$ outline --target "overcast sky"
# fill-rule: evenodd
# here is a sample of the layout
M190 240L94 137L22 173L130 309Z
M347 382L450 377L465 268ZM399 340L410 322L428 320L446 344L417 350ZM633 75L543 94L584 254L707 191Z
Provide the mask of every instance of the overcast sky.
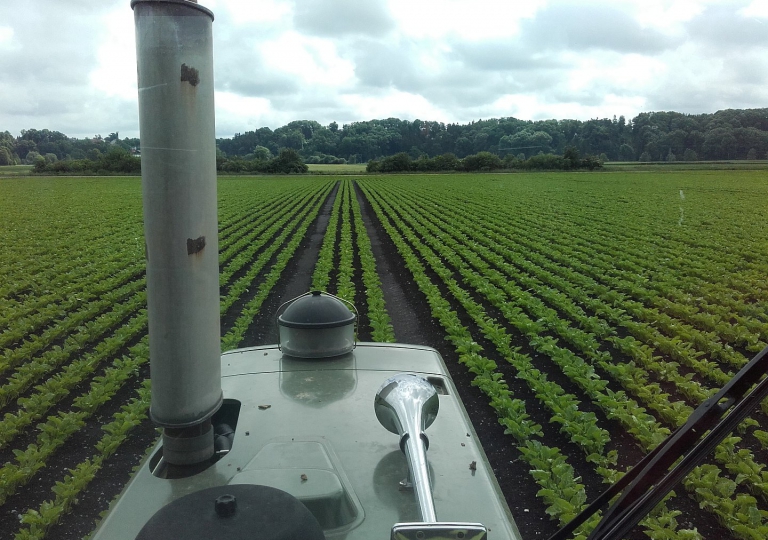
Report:
M513 116L521 119L631 117L643 111L672 110L689 113L714 112L721 109L768 107L768 0L717 1L695 0L599 0L593 1L515 0L199 0L213 11L217 136L224 137L265 126L276 128L293 120L312 119L324 125L391 117L465 123L477 119ZM137 94L133 16L129 0L0 0L0 132L47 128L80 137L119 131L121 137L138 135Z

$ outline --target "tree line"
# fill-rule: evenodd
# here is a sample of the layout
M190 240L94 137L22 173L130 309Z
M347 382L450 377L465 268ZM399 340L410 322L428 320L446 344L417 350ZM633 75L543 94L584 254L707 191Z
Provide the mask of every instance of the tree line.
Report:
M464 124L390 118L349 123L340 127L335 121L326 126L310 120L294 121L274 130L265 127L217 140L217 163L220 170L232 172L268 172L270 162L279 158L282 150L294 150L291 159L284 156L283 162L293 163L297 155L302 163L383 163L383 159L404 153L413 161L424 165L440 156L453 155L458 161L485 151L508 163L523 163L534 156L547 155L563 156L567 148L572 148L582 156L593 155L604 161L679 161L749 159L768 159L768 108L740 110L724 110L711 114L692 115L673 112L644 112L629 120L622 116L610 119L529 121L512 118L486 119ZM7 131L0 133L0 165L27 163L50 169L59 161L80 161L80 166L128 162L124 156L140 155L140 141L135 138L119 138L118 133L81 139L68 137L57 131L29 129L15 137Z
M481 120L463 124L416 120L410 121L393 118L350 123L340 126L334 121L327 126L309 120L294 121L274 131L266 127L218 140L217 145L222 158L228 159L234 156L248 158L272 154L283 148L294 148L307 163L327 163L342 162L365 163L404 152L413 160L451 154L460 159L482 152L489 152L502 158L511 155L522 161L536 155L545 154L563 155L567 147L573 147L582 155L597 155L604 161L680 161L747 159L768 159L768 109L725 110L710 114L691 115L674 112L644 112L629 121L624 117L587 120L554 120L532 121L509 118Z
M567 147L562 156L551 154L538 154L526 159L510 154L506 155L503 159L491 152L483 151L459 159L452 153L443 154L432 158L422 155L414 161L409 154L403 152L377 160L370 160L366 167L366 172L429 172L452 171L468 172L504 170L572 170L587 169L592 170L602 167L602 163L599 158L589 155L581 157L577 149L573 147Z

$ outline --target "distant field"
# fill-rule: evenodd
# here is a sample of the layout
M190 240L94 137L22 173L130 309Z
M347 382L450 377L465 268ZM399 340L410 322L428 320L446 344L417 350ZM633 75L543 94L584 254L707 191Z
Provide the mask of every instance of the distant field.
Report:
M768 170L768 160L735 160L731 161L708 161L686 162L682 161L672 162L650 162L646 163L636 162L605 162L604 169L608 171L615 170L639 171L656 170L680 171L685 170ZM308 164L310 173L334 174L350 174L365 173L367 164L361 163L359 164L344 164L340 165L328 164ZM0 166L0 177L29 175L32 171L33 165L17 165L13 166Z
M684 170L761 170L768 169L768 160L724 160L720 161L695 161L655 162L607 162L603 165L606 170L675 170L679 171Z
M28 174L32 171L33 165L13 165L11 166L0 166L0 176L11 176L24 175Z
M337 173L335 174L358 173L365 172L367 164L364 163L360 164L344 164L340 165L328 164L309 164L308 167L310 172L319 172L332 174Z

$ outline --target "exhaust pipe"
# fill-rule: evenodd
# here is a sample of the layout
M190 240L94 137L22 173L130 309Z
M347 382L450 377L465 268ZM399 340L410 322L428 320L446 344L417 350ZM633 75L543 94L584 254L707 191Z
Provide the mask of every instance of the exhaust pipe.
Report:
M210 419L222 404L218 264L218 236L216 182L212 27L213 13L191 0L132 0L136 34L140 132L142 157L142 189L146 247L150 361L152 385L150 416L157 425L163 427L163 459L170 464L186 465L204 462L214 454L214 436Z

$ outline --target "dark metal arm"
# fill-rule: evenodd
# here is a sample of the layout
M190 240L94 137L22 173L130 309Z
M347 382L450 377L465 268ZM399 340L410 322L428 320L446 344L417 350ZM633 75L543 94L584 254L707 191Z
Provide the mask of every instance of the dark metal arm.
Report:
M706 400L693 412L684 425L679 428L615 484L609 488L575 518L552 536L549 540L564 540L571 537L572 532L623 490L622 494L608 510L600 522L590 535L587 540L604 540L622 538L670 492L694 467L698 466L714 448L732 432L738 424L757 408L762 400L768 397L768 378L761 379L768 370L768 346L745 366L714 396ZM671 470L669 470L680 458L680 462Z

